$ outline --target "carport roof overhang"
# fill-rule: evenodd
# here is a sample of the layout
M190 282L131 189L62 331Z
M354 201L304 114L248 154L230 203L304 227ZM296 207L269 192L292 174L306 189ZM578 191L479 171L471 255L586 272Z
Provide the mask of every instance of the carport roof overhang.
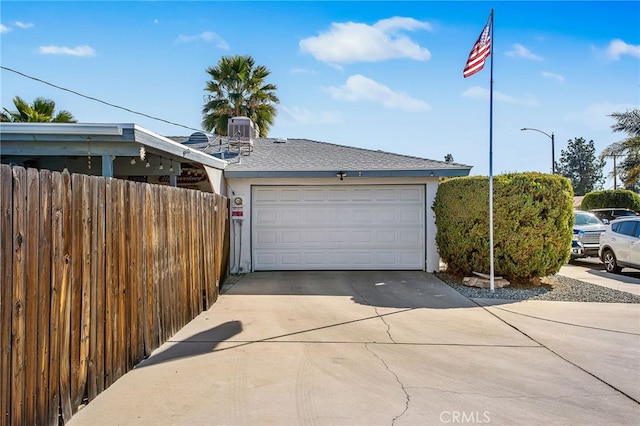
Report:
M409 170L353 170L343 169L310 171L310 170L299 171L289 170L268 171L248 170L225 170L223 175L227 178L333 178L340 177L338 173L344 173L343 178L369 178L392 177L457 177L468 176L470 172L470 166L469 168L449 169L431 169Z
M215 157L171 140L132 123L107 124L89 123L0 123L1 155L6 156L76 156L87 155L88 149L92 155L139 156L141 145L149 152L177 161L196 163L223 170L229 163Z

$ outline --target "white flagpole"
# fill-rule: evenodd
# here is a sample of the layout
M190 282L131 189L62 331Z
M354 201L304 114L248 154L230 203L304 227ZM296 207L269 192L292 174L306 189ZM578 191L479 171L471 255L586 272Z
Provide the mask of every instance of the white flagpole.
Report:
M494 265L494 249L493 226L493 174L492 145L493 129L492 130L493 117L493 46L495 42L493 27L494 11L492 8L491 12L490 43L490 57L491 61L490 70L490 113L489 142L489 233L490 255L490 291L495 292Z

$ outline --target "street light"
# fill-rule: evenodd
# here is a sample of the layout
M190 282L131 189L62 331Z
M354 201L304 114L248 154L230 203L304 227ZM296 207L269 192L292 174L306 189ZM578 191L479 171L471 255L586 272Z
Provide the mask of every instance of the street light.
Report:
M536 131L545 135L551 139L552 159L552 174L555 174L555 155L554 140L554 136L553 131L550 135L547 133L538 129L532 128L522 128L521 131L529 130L534 131Z

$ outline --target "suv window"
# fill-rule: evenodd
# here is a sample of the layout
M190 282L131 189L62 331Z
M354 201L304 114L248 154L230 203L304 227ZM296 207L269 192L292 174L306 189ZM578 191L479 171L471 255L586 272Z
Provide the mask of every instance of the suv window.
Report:
M638 221L625 221L612 224L612 230L617 233L634 237L638 237L640 233L640 227L637 226Z
M616 217L627 216L635 216L636 214L634 211L623 209L619 210L613 210L611 213L611 215Z

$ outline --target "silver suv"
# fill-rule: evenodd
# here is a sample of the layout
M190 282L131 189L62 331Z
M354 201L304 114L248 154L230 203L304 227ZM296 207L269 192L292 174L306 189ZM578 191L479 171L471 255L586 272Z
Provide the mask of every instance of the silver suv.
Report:
M590 257L597 257L599 253L599 239L601 233L608 229L608 225L605 224L592 213L586 211L574 210L574 216L573 237L571 255L571 259Z
M600 235L600 245L599 256L605 266L606 271L613 273L619 273L623 267L628 267L636 269L640 269L640 217L628 217L616 219L612 221L609 229L604 232Z
M598 209L592 209L588 211L593 213L600 219L604 221L610 221L614 220L618 218L630 216L639 216L639 214L633 210L622 208L602 208Z

